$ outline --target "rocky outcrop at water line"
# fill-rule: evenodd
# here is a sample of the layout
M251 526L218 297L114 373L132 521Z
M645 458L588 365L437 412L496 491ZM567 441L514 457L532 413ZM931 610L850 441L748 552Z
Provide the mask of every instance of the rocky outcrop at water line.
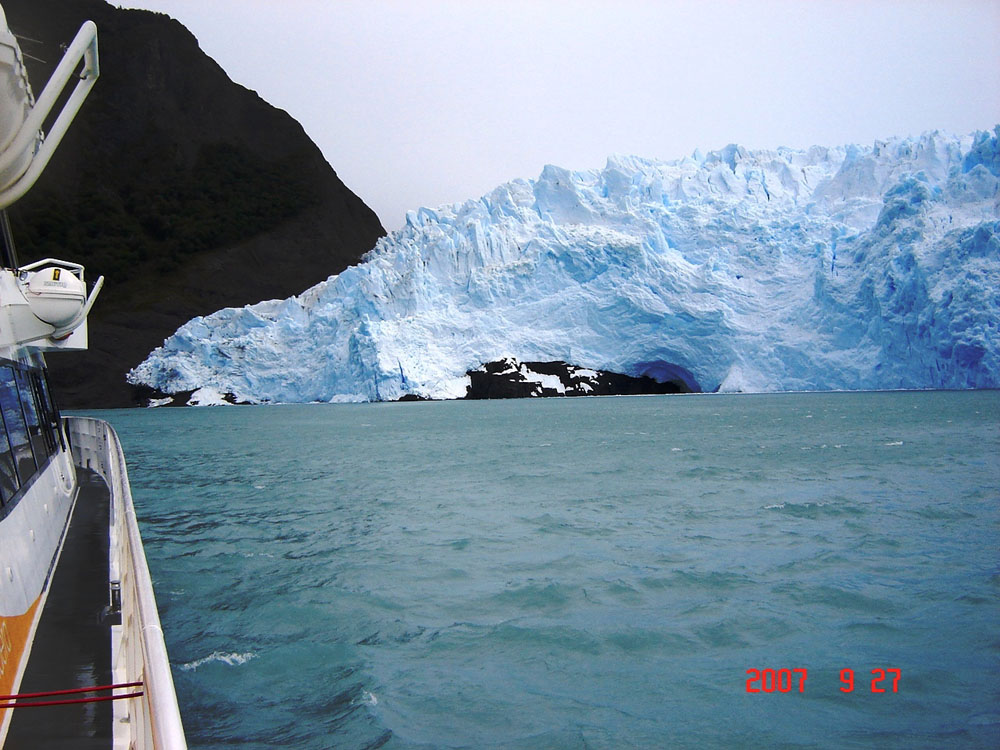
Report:
M469 382L465 400L628 395L673 394L699 392L699 387L682 368L661 363L645 363L650 374L630 375L575 366L562 361L536 362L521 362L514 358L504 358L468 371ZM137 403L143 406L158 407L238 405L255 403L239 400L232 392L220 392L210 388L165 393L146 386L137 386ZM398 401L420 401L433 400L413 394L406 394Z
M688 393L696 391L680 376L661 381L647 375L633 376L624 374L578 367L562 361L538 362L521 362L513 358L503 358L467 372L470 382L467 391L466 399L497 399L538 397L664 394Z

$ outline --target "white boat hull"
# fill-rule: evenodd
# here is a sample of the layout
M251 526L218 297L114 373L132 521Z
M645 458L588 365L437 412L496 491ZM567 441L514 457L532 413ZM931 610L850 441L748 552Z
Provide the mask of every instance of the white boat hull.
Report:
M51 458L47 467L35 476L30 486L0 525L0 632L0 694L7 695L16 692L30 655L33 636L43 609L48 588L74 504L77 486L75 470L69 454L63 450ZM0 709L0 746L3 741L13 713L10 709Z

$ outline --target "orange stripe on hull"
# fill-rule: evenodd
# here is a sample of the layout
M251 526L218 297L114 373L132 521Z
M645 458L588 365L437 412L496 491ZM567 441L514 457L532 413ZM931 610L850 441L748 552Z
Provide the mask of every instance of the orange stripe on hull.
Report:
M34 602L28 611L21 615L6 617L0 617L0 694L6 695L15 692L14 683L19 671L19 667L28 642L36 612L41 602L41 595ZM4 716L6 709L0 708L0 717Z

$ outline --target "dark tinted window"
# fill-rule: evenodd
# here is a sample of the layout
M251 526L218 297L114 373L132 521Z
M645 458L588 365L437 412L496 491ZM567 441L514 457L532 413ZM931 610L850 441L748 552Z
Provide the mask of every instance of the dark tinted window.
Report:
M38 371L31 371L28 376L30 381L45 443L47 450L50 455L55 453L57 448L59 421L58 415L49 393L44 372Z
M0 367L0 407L2 411L11 453L19 480L18 484L22 484L33 475L37 468L34 457L13 371L9 366Z
M5 427L3 434L0 438L0 500L6 503L17 490L20 484L15 470L14 457L13 451L8 436L9 434ZM5 423L8 410L8 394L4 391L0 391L0 403L2 407L3 419L1 423ZM0 366L0 382L12 381L13 377L9 367Z
M35 460L37 464L43 463L48 454L48 450L42 427L43 423L39 415L35 393L32 387L29 373L21 370L15 370L15 378L27 429Z

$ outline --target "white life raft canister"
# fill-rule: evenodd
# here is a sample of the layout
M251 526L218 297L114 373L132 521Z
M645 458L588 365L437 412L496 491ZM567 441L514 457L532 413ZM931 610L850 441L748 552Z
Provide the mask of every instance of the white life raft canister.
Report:
M86 285L68 269L48 266L33 272L29 275L26 286L25 295L32 313L39 319L58 328L71 322L83 309L86 302Z

